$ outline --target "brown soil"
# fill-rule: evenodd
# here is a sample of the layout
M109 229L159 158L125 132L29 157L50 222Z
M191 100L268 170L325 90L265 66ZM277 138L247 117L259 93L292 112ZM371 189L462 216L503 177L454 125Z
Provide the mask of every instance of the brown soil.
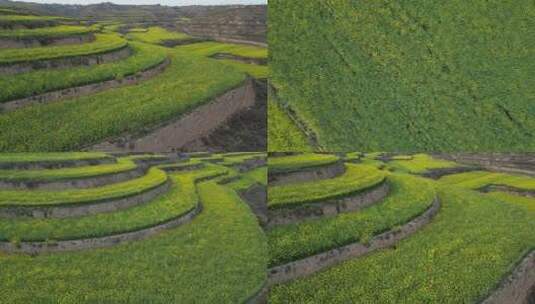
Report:
M235 114L226 122L220 125L208 135L189 143L179 150L187 152L201 151L220 152L265 151L267 148L267 102L266 80L254 80L255 100L254 105Z
M210 134L237 113L252 106L255 101L255 94L252 80L248 79L239 87L229 91L207 103L196 108L191 112L182 116L176 120L156 126L151 130L144 134L136 135L128 134L118 138L95 145L88 150L115 152L165 152L189 150L192 145L191 143ZM199 151L209 151L207 150L196 150Z
M515 268L510 275L503 279L500 284L493 293L488 296L481 304L533 304L535 301L535 251L531 251Z

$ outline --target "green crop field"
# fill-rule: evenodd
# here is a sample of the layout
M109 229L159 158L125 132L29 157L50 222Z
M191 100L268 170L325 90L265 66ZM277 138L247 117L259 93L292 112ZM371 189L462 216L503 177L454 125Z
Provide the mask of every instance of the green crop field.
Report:
M183 155L178 159L173 155L162 154L119 157L114 165L106 164L85 165L66 168L35 170L20 169L17 175L28 177L27 183L51 175L53 171L67 179L79 179L104 175L114 166L117 171L122 170L121 165L141 161L161 159L162 165L154 164L145 175L149 180L154 173L169 179L171 186L165 193L142 204L126 209L71 218L33 218L24 217L0 218L0 267L3 273L0 288L4 301L15 303L32 301L74 303L111 302L190 303L244 303L261 289L265 282L268 254L266 237L248 206L238 194L255 185L267 185L267 167L261 164L241 173L231 167L254 158L266 157L261 153L217 154L226 161L225 166L206 162L202 168L178 171L179 165L197 164L202 161ZM101 157L114 158L106 154L84 153L29 154L0 155L3 162L60 162ZM62 251L30 255L17 251L34 241L48 249L64 244L92 239L90 247L82 249L66 249ZM111 187L128 191L127 183L142 185L135 179L125 182L120 182L85 190L101 193L109 199L113 199L113 194L105 189ZM125 233L140 234L141 238L109 244L104 248L98 248L99 241L109 237L120 237ZM49 190L46 196L52 200L60 201L66 193L80 190ZM166 225L184 217L184 222L166 228L155 234L144 236L145 231ZM28 189L19 191L20 197L42 197L42 191ZM24 292L14 287L21 278L26 281ZM223 181L230 173L239 178L230 184ZM0 187L5 187L6 177L0 175ZM2 197L9 190L1 189ZM7 246L16 252L6 252ZM191 218L185 219L195 211Z
M215 42L200 42L187 45L177 46L176 49L188 54L205 57L209 57L218 54L228 54L246 58L261 59L267 59L268 55L268 50L265 48L253 46ZM216 61L233 67L258 79L266 79L269 75L269 67L265 65L252 64L241 62L234 60L225 59Z
M60 26L31 29L5 30L0 30L0 38L20 39L37 38L48 38L65 37L79 35L89 33L95 30L93 27L78 26L60 25Z
M0 75L0 86L7 89L0 91L0 102L4 102L62 89L110 80L119 79L133 74L140 71L146 70L163 62L167 56L167 52L163 49L144 44L134 42L129 44L133 52L131 56L124 60L120 61L87 67L82 67L65 70L41 70L13 75Z
M344 159L361 164L346 163L346 171L342 176L305 182L289 182L282 186L269 186L268 204L275 199L279 188L300 188L290 197L299 202L306 202L310 193L316 190L336 196L335 190L325 185L331 184L342 186L340 180L349 175L371 176L380 173L390 186L386 197L377 199L370 205L360 210L275 226L265 229L269 248L269 267L282 267L281 273L269 270L268 283L272 274L290 277L287 282L270 284L268 303L479 303L496 292L498 284L511 273L522 259L535 249L535 238L532 232L535 227L535 200L531 197L496 190L488 193L476 191L479 187L489 184L501 184L532 191L535 178L498 172L476 171L447 175L435 181L419 175L431 169L460 167L464 164L437 159L427 154L396 155L385 161L383 153L356 153L348 153ZM406 224L417 219L438 202L439 207L424 225L385 249L375 249L363 256L343 256L350 251L341 248L348 245L375 246L377 236L390 231L400 233ZM519 285L513 285L521 300L530 293ZM280 159L291 160L292 156L269 156L268 164ZM337 261L315 272L315 267L331 260ZM291 276L301 271L313 271L296 278ZM527 279L526 275L518 273L514 280ZM335 204L331 198L324 201ZM315 256L326 253L320 259Z
M0 50L0 64L7 64L30 61L51 59L96 54L108 52L122 48L127 46L127 42L122 38L114 34L97 34L95 42L91 42L77 45L51 46L22 49L4 49Z
M182 40L192 38L188 35L183 33L175 32L171 32L163 28L157 27L151 27L144 30L140 29L136 30L130 30L127 36L127 38L143 42L155 44L159 44L163 43L168 40Z
M269 75L267 65L250 64L236 60L208 58L213 54L209 49L251 58L267 59L267 48L214 42L200 44L203 50L165 47L170 40L180 40L185 44L198 42L201 38L156 26L140 29L145 23L132 23L118 19L108 18L99 21L86 19L82 20L58 17L15 14L8 9L0 15L0 38L25 42L15 47L0 48L0 65L4 65L6 72L0 72L0 152L35 152L76 151L121 137L133 137L142 136L149 131L157 132L167 125L184 117L197 108L212 101L217 97L244 84L249 75L263 82L253 90L263 90L262 85ZM94 34L94 40L69 41L64 44L61 40L48 42L48 38L66 38L89 33ZM236 118L242 109L238 109L229 114ZM247 124L257 123L253 118L247 117ZM87 56L108 54L107 57ZM248 141L259 140L252 136ZM222 128L226 122L219 122ZM124 35L128 28L133 29Z
M532 33L535 4L530 2L488 0L464 1L297 1L269 0L269 33L271 80L281 104L289 106L295 113L316 135L320 147L327 151L371 150L376 151L502 151L506 152L533 151L535 147L534 133L535 127L535 84L531 76L535 67ZM286 135L271 132L269 149L273 151L288 150L284 143L276 140ZM281 118L275 118L271 123L278 123ZM285 133L285 128L276 132Z

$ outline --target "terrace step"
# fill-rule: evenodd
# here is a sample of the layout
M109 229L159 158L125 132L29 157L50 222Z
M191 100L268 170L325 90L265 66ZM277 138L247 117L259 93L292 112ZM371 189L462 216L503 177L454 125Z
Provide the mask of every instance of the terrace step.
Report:
M267 214L268 220L265 226L268 229L278 225L284 225L301 222L301 221L334 216L341 213L354 212L378 202L382 201L388 194L390 189L388 182L385 178L383 181L366 189L360 189L357 193L338 198L330 199L324 201L318 202L305 203L285 208L268 208Z
M70 35L62 37L42 37L20 38L0 38L0 49L9 48L27 48L49 46L65 45L86 43L94 41L95 37L93 33L84 33L86 34Z
M37 190L35 189L46 190L83 189L99 187L114 183L118 183L141 177L146 174L149 168L148 166L139 166L132 169L92 176L76 178L76 177L60 180L39 180L38 178L34 179L18 180L7 180L0 178L0 189L5 190Z
M393 246L399 241L408 237L430 222L438 212L440 208L440 201L436 196L432 205L423 213L400 227L381 234L372 238L368 244L356 243L347 245L305 258L282 265L270 268L268 272L268 285L271 286L287 282L298 278L307 276L345 261L368 254L373 251Z
M533 250L525 256L512 272L511 274L502 280L496 290L487 297L481 304L530 304L535 303L535 250Z
M77 217L122 210L149 202L167 191L171 185L169 180L145 191L124 197L105 199L81 203L73 203L58 205L19 205L0 207L0 218L22 218L26 217L35 218L62 218Z
M477 190L484 193L493 192L504 192L516 195L535 198L535 190L524 189L508 185L496 184L490 184L477 189Z
M132 152L137 151L147 152L172 151L179 150L195 140L206 136L216 129L220 125L224 123L237 113L254 105L255 101L255 93L252 79L248 79L239 86L215 98L211 101L196 108L190 112L181 116L176 120L164 123L154 127L147 134L141 135L127 135L100 143L89 148L92 151L113 151L117 152L122 151L128 151Z
M11 170L30 170L53 169L68 168L73 167L92 166L116 163L116 158L109 156L101 156L103 157L98 157L83 159L79 159L71 160L73 159L55 160L27 161L22 161L4 162L0 161L0 169Z
M328 179L336 177L342 175L346 170L343 160L341 160L334 163L325 165L305 168L299 169L299 171L289 172L268 172L268 181L270 186L285 185L283 184L315 181L323 179Z
M51 69L70 68L78 66L88 66L100 64L117 61L127 58L132 54L132 50L127 46L123 46L123 47L113 50L105 52L85 55L39 60L33 60L11 63L6 63L0 64L0 74L6 75L10 75L42 69Z
M248 64L265 65L267 65L268 61L266 58L254 58L235 55L227 53L217 53L210 56L208 57L220 60L226 60L224 59L238 61Z
M100 237L71 240L67 240L48 242L44 241L40 242L22 242L18 243L6 242L0 242L0 250L9 253L25 253L33 255L43 253L82 250L99 248L115 246L127 242L142 240L157 234L163 231L177 227L187 223L194 219L202 210L202 204L198 203L195 208L193 208L187 212L174 218L159 224L139 230Z
M168 57L165 60L157 65L120 79L115 79L96 83L59 90L23 98L3 103L0 103L0 112L7 112L28 106L39 104L46 104L67 99L93 94L114 88L131 85L135 85L152 78L160 74L168 67L171 61Z

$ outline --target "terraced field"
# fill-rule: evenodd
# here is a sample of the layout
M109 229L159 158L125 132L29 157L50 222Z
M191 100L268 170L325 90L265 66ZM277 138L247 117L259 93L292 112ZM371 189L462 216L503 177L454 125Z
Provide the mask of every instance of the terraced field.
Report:
M535 284L535 239L532 232L535 227L533 177L486 171L471 167L471 171L465 171L466 165L440 159L425 154L399 155L389 153L305 154L273 153L268 159L269 173L268 203L263 224L269 248L267 284L263 294L272 303L528 303L533 300ZM344 170L333 170L333 164L343 162ZM486 187L490 185L499 185L507 187Z
M266 279L267 249L265 237L244 197L250 189L267 187L267 169L264 155L260 153L209 155L202 158L181 154L168 155L148 154L113 156L100 153L57 153L53 154L18 154L0 155L0 195L2 202L0 209L0 266L3 280L0 284L3 301L14 303L25 302L57 302L72 303L111 302L192 303L243 303L255 295L262 287ZM23 293L17 287L22 279L26 287ZM56 208L54 212L40 212L47 208ZM24 208L32 208L32 212L24 212ZM124 175L134 171L136 175Z
M115 31L127 25L120 23L96 23L89 25L77 20L55 17L12 14L8 9L0 17L0 119L0 151L13 152L78 151L84 149L114 151L158 151L181 150L191 142L205 138L236 116L251 108L258 108L255 91L262 88L253 83L264 82L268 75L266 62L267 50L263 48L206 41L177 32L172 32L160 27L133 30L125 36ZM180 134L166 142L158 141L163 146L155 146L150 136L167 137L166 128L179 128ZM256 149L258 138L244 136L245 143ZM176 47L170 41L186 44ZM238 135L244 130L234 130ZM199 125L198 120L207 121ZM219 106L227 111L219 111Z
M370 151L511 152L529 152L535 150L534 85L533 80L534 60L532 32L535 3L493 0L461 1L339 1L269 0L269 28L270 64L276 107L268 114L275 125L289 120L300 130L292 132L307 134L309 148L318 151L348 151L359 149ZM287 129L274 126L270 135L269 151L298 151L303 141L289 142Z

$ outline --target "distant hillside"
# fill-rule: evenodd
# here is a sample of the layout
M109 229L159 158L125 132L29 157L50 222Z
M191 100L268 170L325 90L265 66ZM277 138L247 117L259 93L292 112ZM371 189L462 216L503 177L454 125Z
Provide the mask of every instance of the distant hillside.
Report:
M188 6L174 7L158 5L118 5L109 2L89 5L74 5L46 4L0 0L0 7L15 8L32 14L64 16L94 21L112 20L119 20L125 23L131 23L151 25L158 24L170 28L181 30L193 35L219 39L246 40L265 43L267 30L267 5L254 5L248 6L240 5L218 6Z

